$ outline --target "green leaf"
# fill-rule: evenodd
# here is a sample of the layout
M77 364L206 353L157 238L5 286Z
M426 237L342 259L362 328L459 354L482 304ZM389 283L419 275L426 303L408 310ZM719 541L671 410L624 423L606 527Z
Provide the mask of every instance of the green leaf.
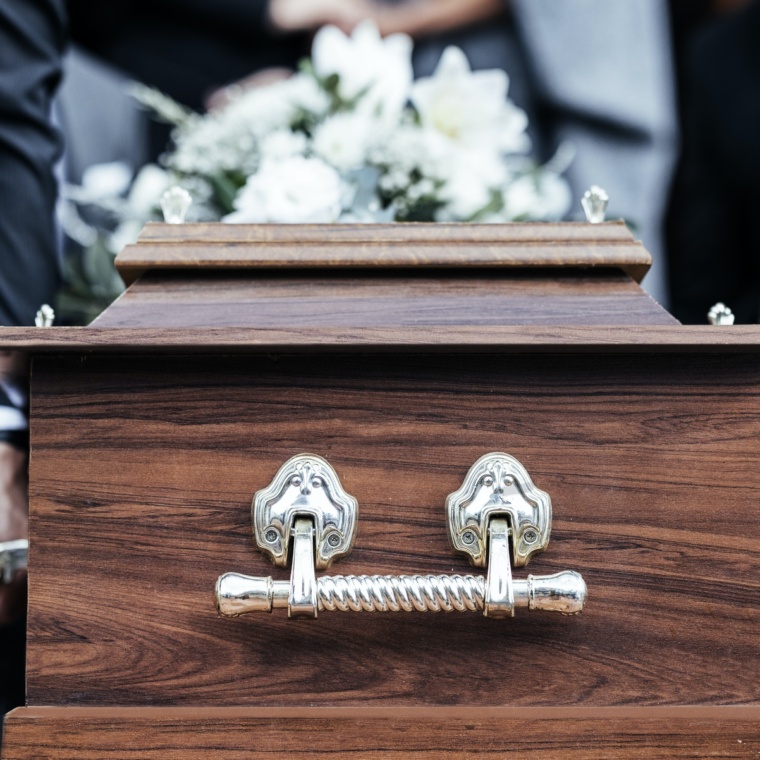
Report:
M208 177L208 179L214 191L214 198L224 214L231 213L234 209L234 201L243 183L237 181L225 173Z
M492 214L497 213L504 209L504 201L502 193L497 190L491 190L489 202L482 208L470 217L467 221L470 222L476 222L481 220Z

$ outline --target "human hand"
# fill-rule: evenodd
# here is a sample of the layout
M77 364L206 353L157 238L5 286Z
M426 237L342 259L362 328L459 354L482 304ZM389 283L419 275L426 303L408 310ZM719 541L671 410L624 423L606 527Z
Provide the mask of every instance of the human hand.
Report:
M286 32L315 30L329 23L348 33L362 20L372 15L375 6L368 0L270 0L269 15L271 22L278 30Z
M227 86L213 91L205 100L205 106L208 111L221 110L237 97L251 89L266 87L284 80L293 75L293 70L281 67L271 67L257 72Z
M377 5L372 17L383 36L398 33L404 33L416 38L458 29L491 18L496 18L509 10L510 0L411 0L407 2Z
M0 542L26 538L28 533L27 456L25 452L5 442L0 442ZM26 571L18 571L9 585L0 582L0 626L13 622L23 614L26 598Z

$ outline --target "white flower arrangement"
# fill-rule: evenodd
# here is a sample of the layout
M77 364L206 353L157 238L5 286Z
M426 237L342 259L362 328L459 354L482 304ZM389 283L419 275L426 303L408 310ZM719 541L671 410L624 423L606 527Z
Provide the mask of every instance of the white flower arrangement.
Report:
M221 109L202 116L164 102L161 112L175 122L174 149L162 160L170 182L185 187L193 197L192 219L230 222L289 223L356 221L498 221L559 219L570 209L570 187L552 166L537 167L530 159L526 115L507 98L508 76L502 70L472 71L464 53L456 47L446 49L433 76L412 81L412 40L401 33L382 38L372 22L364 22L349 37L335 27L325 27L316 34L310 59L296 75L279 82L241 92ZM155 106L157 94L149 93L143 99Z
M203 115L191 112L154 89L136 85L132 93L147 107L175 126L172 149L162 158L162 168L151 164L140 172L129 190L108 197L107 187L124 187L124 175L110 164L107 171L93 171L82 187L65 189L70 204L61 221L86 248L92 236L70 206L99 206L110 218L108 234L98 229L98 245L115 253L134 238L145 221L159 218L160 195L172 184L186 189L194 199L187 220L235 223L305 223L419 221L497 222L562 219L571 206L570 188L562 176L567 150L543 167L531 160L526 116L507 96L509 79L503 70L472 71L464 53L454 46L446 49L433 76L412 80L412 40L401 33L382 38L373 22L364 22L349 37L335 27L325 27L316 34L310 59L290 78L239 92L222 108Z

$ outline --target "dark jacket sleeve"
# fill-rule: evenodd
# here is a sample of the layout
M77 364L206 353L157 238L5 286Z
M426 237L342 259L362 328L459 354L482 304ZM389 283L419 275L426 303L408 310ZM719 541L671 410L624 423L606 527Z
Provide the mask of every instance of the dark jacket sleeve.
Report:
M59 278L57 261L54 210L57 190L54 175L54 166L60 154L60 139L50 120L51 102L60 80L66 30L63 0L1 0L0 5L0 323L5 324L33 324L35 313L42 304L53 302Z
M67 0L75 41L96 52L99 47L108 47L109 40L122 34L124 29L137 22L141 24L174 27L174 32L183 27L204 29L207 35L223 36L238 43L250 42L264 32L268 33L268 0ZM166 41L168 46L174 43L171 34Z
M246 34L250 35L268 24L268 0L214 0L210 2L206 0L152 0L152 6L160 6L179 14L183 14L232 35Z

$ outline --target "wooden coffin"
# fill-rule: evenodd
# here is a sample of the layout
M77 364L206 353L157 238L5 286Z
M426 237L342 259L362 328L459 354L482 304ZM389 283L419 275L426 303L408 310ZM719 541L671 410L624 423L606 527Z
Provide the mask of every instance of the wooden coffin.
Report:
M757 757L760 749L760 333L756 328L683 328L637 287L649 257L620 225L518 225L514 227L266 228L156 226L119 262L131 284L126 294L87 329L7 330L3 344L33 351L28 705L7 717L3 759L40 758L501 757L555 758ZM552 543L514 576L572 569L584 574L590 595L583 615L568 617L521 609L509 620L491 620L478 613L321 613L316 620L289 620L283 609L230 619L217 616L212 594L217 576L230 571L287 580L290 571L272 566L252 543L251 499L291 456L307 451L326 458L360 506L356 544L327 574L437 574L473 571L448 544L444 503L484 453L503 450L517 458L554 503Z

